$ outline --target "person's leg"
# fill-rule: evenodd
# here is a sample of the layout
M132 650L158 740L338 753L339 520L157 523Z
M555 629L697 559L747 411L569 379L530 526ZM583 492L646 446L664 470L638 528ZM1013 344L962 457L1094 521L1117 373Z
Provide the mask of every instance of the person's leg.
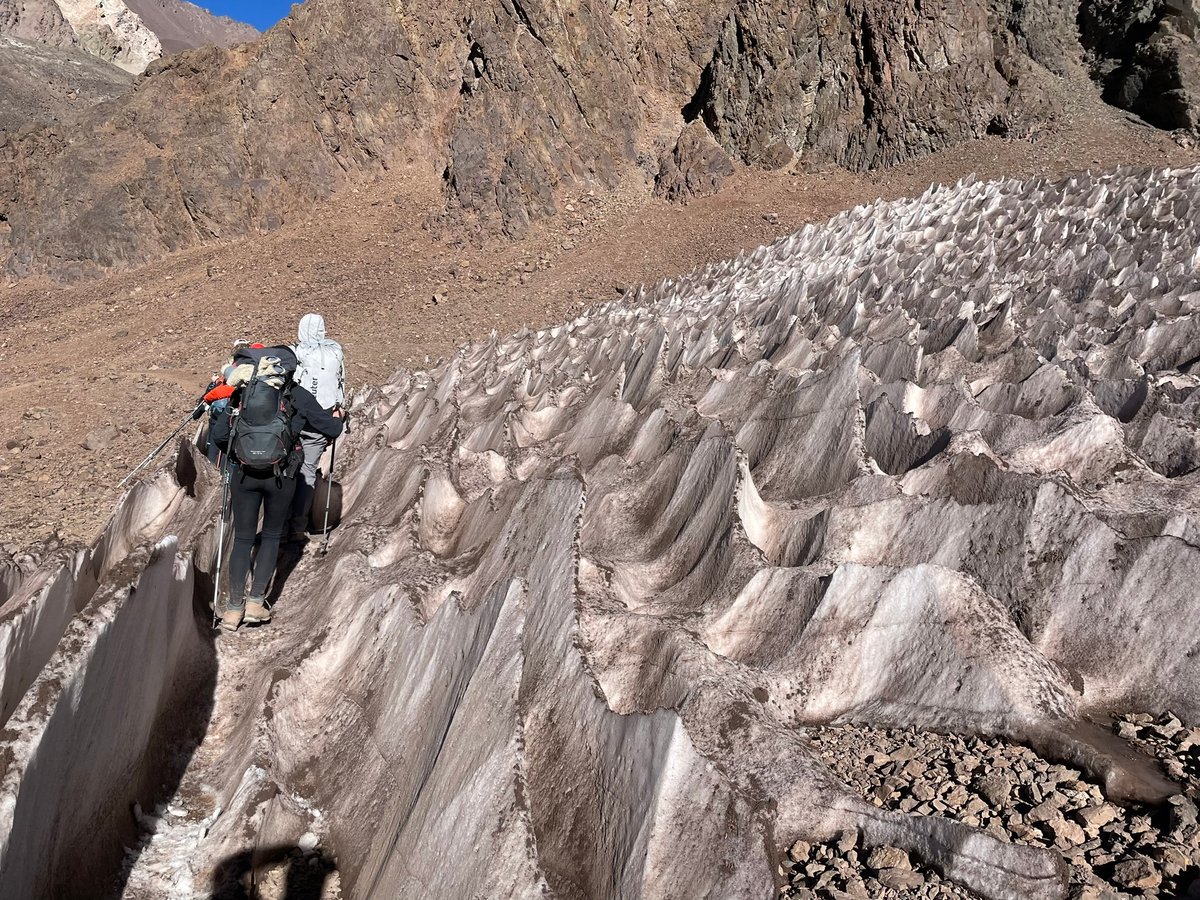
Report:
M301 433L301 442L304 458L297 480L295 494L291 510L291 520L288 527L291 540L301 540L308 530L309 517L314 494L319 464L328 442L324 436L306 433Z
M241 473L236 470L230 473L232 517L234 532L234 543L229 562L230 590L227 609L243 609L245 604L245 587L251 564L251 558L257 533L259 509L264 499L260 480L250 477L243 479Z
M280 544L291 510L298 477L266 480L264 487L264 509L261 541L255 562L251 594L251 603L257 602L261 605L276 569Z

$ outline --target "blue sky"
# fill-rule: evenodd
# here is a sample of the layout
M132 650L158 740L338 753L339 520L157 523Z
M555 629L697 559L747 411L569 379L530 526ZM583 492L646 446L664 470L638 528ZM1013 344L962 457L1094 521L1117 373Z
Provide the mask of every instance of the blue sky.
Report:
M198 5L202 6L217 14L228 16L237 20L250 23L260 30L266 30L288 14L293 0L192 0Z

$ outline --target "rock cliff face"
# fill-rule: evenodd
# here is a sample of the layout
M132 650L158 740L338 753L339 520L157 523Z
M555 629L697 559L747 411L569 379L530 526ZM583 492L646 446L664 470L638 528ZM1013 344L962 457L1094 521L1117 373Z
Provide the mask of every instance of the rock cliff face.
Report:
M969 0L885 3L855 0L835 9L821 0L796 3L777 0L739 0L722 23L716 48L689 110L704 120L724 147L747 162L777 167L802 154L857 169L892 164L986 132L1022 135L1054 109L1028 59L1019 52L1012 37L987 5Z
M1104 87L1106 99L1141 116L1161 128L1195 131L1200 127L1200 49L1195 42L1200 24L1200 5L1194 0L1090 0L1081 6L1079 20L1082 35L1094 76Z
M185 445L173 469L131 490L95 549L11 576L0 621L5 726L0 747L0 880L18 896L87 897L97 875L116 866L131 823L113 811L170 800L129 873L131 897L208 897L224 876L257 866L252 848L326 845L336 856L345 897L763 898L774 892L783 849L799 839L913 858L990 900L1062 900L1069 873L1061 852L1003 840L947 813L872 804L825 762L807 727L845 722L1015 739L1071 766L1112 804L1165 802L1153 817L1195 840L1196 806L1155 765L1091 719L1130 707L1200 720L1200 618L1184 615L1200 578L1200 378L1200 169L942 187L914 200L859 208L724 264L661 283L557 327L469 344L430 372L405 372L356 399L358 429L344 450L345 515L325 557L308 559L282 589L273 625L212 642L209 613L220 488L212 468ZM154 795L165 735L189 733L174 700L212 694L213 656L221 659L210 732L174 799ZM1177 871L1197 872L1200 844L1190 843ZM1038 820L1069 835L1058 804ZM1044 800L1040 783L1021 793L1023 810ZM1110 878L1078 862L1071 878Z
M40 43L55 47L74 46L77 42L74 31L63 15L59 5L53 0L0 0L0 34L23 41Z
M13 275L46 272L68 278L137 264L174 249L272 227L343 185L415 160L443 176L449 213L458 228L521 236L532 221L554 214L558 197L574 188L611 186L623 177L668 180L672 197L686 194L690 179L671 174L692 167L697 188L710 190L724 168L711 142L731 158L761 166L831 162L855 168L887 165L985 133L1025 136L1056 113L1054 69L1061 70L1082 53L1071 4L967 0L903 1L857 0L836 6L814 0L691 0L666 11L653 2L614 6L594 0L498 0L401 5L383 0L312 0L255 45L224 52L205 50L155 64L120 107L106 108L80 127L84 140L45 131L0 143L0 214L11 224L11 239L0 247L0 266ZM701 123L711 138L683 130L691 122ZM681 152L703 157L696 163L668 158ZM65 188L78 203L58 203Z
M96 56L132 73L142 72L150 62L162 55L162 46L158 38L122 0L99 2L95 0L56 0L73 29L82 48Z

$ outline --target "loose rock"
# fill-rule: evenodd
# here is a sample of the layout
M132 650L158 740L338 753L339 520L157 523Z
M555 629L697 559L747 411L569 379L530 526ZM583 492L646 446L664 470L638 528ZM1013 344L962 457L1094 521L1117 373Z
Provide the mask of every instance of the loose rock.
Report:
M85 449L92 451L107 449L111 447L120 434L119 430L111 425L106 425L89 432L82 444Z

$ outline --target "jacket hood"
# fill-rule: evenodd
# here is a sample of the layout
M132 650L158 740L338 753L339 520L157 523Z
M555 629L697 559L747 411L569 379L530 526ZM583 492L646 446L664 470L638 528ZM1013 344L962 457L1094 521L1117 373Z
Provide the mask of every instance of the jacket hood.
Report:
M326 327L324 318L320 314L310 313L303 316L299 323L298 332L298 343L303 344L319 343L326 338Z

